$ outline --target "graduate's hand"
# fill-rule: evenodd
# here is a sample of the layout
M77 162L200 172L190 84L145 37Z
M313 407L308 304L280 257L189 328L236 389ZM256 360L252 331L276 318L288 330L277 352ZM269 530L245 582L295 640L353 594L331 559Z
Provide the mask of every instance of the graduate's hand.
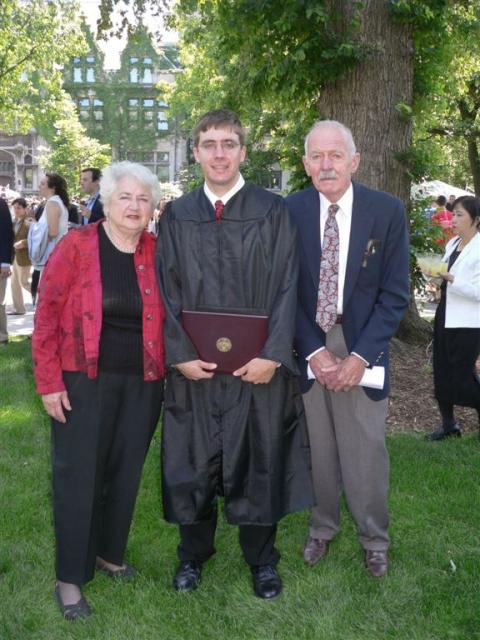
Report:
M209 379L213 377L214 371L217 367L218 364L206 362L198 359L196 360L176 364L175 368L187 378L191 380Z
M327 349L323 349L310 358L309 363L311 369L316 379L320 384L325 385L334 380L334 373L337 367L343 360Z
M70 411L71 407L67 392L68 391L61 391L42 395L42 401L47 414L59 422L66 423L66 417L65 419L64 409Z
M254 384L265 384L270 382L278 366L278 362L260 358L254 358L247 363L247 364L233 372L233 375L239 377L246 382L250 382Z
M361 359L354 355L350 355L342 360L340 364L336 366L334 370L327 367L325 371L326 375L333 374L333 377L328 379L326 387L330 390L336 392L341 391L348 391L359 383L364 373L366 366L364 362Z

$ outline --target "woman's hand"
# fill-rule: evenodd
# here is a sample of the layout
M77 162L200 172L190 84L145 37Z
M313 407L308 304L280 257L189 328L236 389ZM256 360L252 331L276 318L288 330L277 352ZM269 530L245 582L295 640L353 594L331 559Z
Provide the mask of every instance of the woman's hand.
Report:
M64 409L70 411L71 407L67 392L64 391L41 395L42 401L47 414L59 422L66 423L66 417L65 419Z
M454 281L454 276L450 273L441 273L440 272L439 277L448 282L453 283Z

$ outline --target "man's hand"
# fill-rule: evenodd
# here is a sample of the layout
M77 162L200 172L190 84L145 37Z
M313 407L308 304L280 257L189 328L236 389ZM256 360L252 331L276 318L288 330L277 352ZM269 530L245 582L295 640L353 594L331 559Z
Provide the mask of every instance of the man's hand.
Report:
M91 215L91 210L86 207L85 205L81 204L79 204L78 207L81 215L86 218L89 219Z
M232 373L234 376L241 377L242 381L249 382L256 384L265 384L270 382L278 366L278 362L260 358L254 358L246 364Z
M205 362L199 359L195 360L176 364L175 368L187 378L191 380L209 379L213 377L214 371L217 367L217 364Z
M64 409L70 411L71 407L69 399L66 391L62 391L60 392L56 392L49 394L42 395L42 400L46 413L59 422L66 423L66 417L65 419Z
M310 367L318 382L323 385L327 385L328 381L334 378L334 373L341 360L342 359L326 349L323 349L310 358L309 363Z
M354 355L350 355L345 358L335 367L327 367L324 371L326 375L333 374L332 376L328 378L326 385L329 390L337 392L340 391L347 391L351 389L359 383L364 373L366 366L364 362L361 359Z
M11 270L10 266L2 266L0 270L0 277L2 278L6 278L10 276L11 274Z

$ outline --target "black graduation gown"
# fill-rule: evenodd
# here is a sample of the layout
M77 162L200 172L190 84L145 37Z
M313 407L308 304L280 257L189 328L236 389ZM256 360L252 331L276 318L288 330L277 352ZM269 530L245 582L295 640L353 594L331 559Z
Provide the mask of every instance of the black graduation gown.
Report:
M310 471L310 455L302 402L292 350L296 301L298 262L296 233L282 199L248 182L225 206L221 224L215 222L213 208L201 187L171 203L161 217L157 249L161 288L166 309L164 333L167 365L198 359L198 355L181 325L181 309L265 314L269 316L268 339L260 356L282 363L268 385L252 385L230 375L216 374L212 380L190 381L174 369L168 370L164 410L162 445L162 477L164 514L168 521L189 525L211 517L216 494L224 494L227 521L237 524L273 524L287 513L313 505Z

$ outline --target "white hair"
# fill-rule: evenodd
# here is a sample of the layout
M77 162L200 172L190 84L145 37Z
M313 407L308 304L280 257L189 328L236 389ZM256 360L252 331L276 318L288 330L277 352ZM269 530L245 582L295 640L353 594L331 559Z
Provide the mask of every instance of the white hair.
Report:
M160 200L161 196L161 191L158 179L151 171L141 164L127 161L122 161L111 165L104 170L100 182L100 195L106 212L108 212L110 201L117 188L120 181L125 178L133 178L143 185L148 188L151 194L152 208L156 207Z
M334 120L321 120L314 123L314 124L305 136L304 146L305 150L305 155L308 155L308 142L311 134L318 130L333 127L335 127L341 131L344 137L349 154L353 157L357 151L351 130L343 124Z

